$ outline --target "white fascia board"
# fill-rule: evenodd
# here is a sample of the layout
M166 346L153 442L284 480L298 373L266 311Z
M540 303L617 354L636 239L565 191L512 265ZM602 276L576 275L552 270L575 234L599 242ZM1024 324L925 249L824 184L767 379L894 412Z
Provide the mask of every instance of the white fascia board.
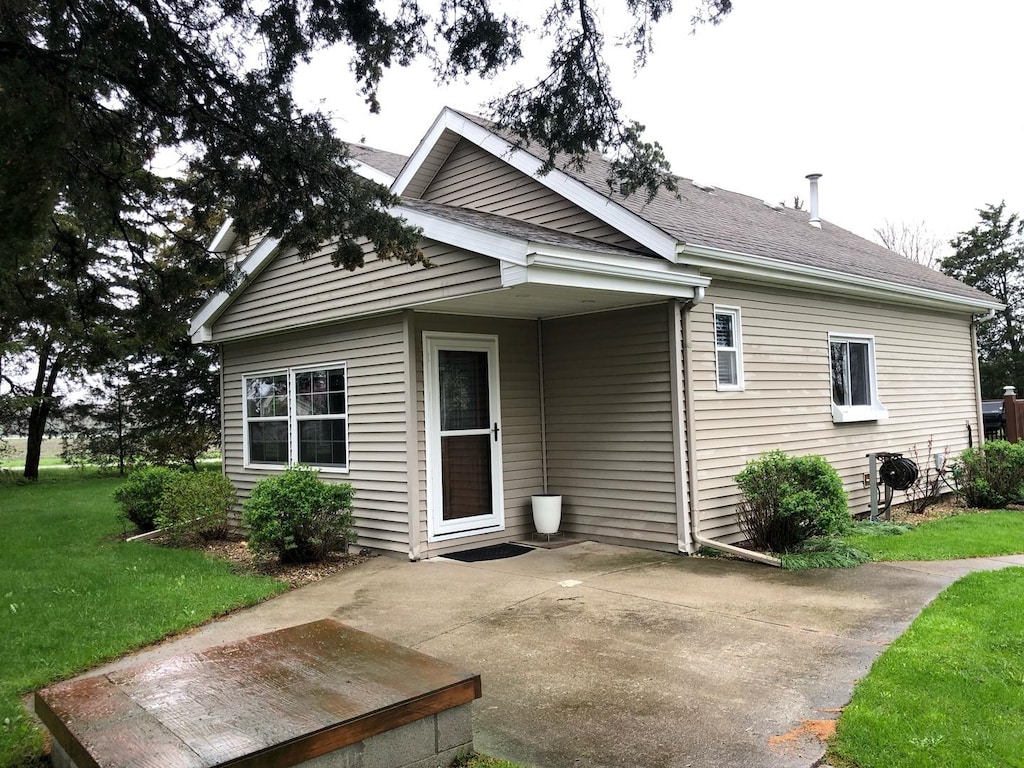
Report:
M693 245L680 245L677 257L678 262L741 278L752 278L860 298L891 302L896 301L921 306L950 309L959 308L978 313L1002 309L999 303L963 297L931 289L909 286L888 281L857 276L813 266L778 261L743 253Z
M447 128L448 115L455 115L446 107L440 113L419 143L416 149L409 158L401 172L392 184L391 190L394 194L402 195L425 161L430 155L438 141Z
M397 194L402 194L445 130L453 131L527 175L643 245L669 261L674 261L678 243L677 239L617 203L609 197L599 193L556 168L541 176L542 161L523 149L516 148L512 143L446 107L442 111L391 189Z
M351 162L353 170L361 176L385 187L390 187L395 180L393 177L373 167L352 158Z
M515 264L526 265L527 241L522 239L496 233L453 221L449 219L399 205L390 210L393 214L404 219L407 223L422 229L424 237Z
M635 258L540 246L532 250L525 270L502 270L503 287L524 283L533 283L652 295L679 298L693 298L696 289L702 289L710 284L710 280L688 271L680 270L667 263L650 260L649 264Z
M236 284L231 291L220 291L210 298L190 319L190 333L193 343L207 343L213 340L212 325L239 293L276 255L281 240L267 236L248 257L239 265Z
M221 253L226 252L230 248L234 241L236 236L233 225L233 218L228 217L224 222L208 246L208 250L212 253Z

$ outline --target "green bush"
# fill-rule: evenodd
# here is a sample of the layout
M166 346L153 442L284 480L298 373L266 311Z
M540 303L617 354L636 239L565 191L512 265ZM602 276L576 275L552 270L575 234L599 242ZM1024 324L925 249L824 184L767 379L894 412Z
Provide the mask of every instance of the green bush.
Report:
M130 521L142 532L155 530L160 501L166 487L180 474L176 471L163 467L144 467L131 473L114 493L115 501L121 506L121 514Z
M1021 499L1024 494L1024 444L1008 442L1004 440L992 440L977 448L970 448L962 452L954 469L954 475L960 492L968 506L991 509L1004 508L1008 503Z
M199 541L226 538L229 530L229 514L237 499L235 490L229 479L218 472L200 471L178 473L165 488L160 499L156 523L165 533L171 544L179 546Z
M812 537L842 533L851 523L847 497L838 473L824 458L815 455L792 457L779 450L773 450L750 462L735 478L743 497L738 508L741 528L755 548L782 553L793 551L803 542Z
M354 538L353 520L351 506L354 490L350 483L330 484L319 479L317 470L297 466L276 476L259 481L243 504L243 519L250 532L249 545L254 551L276 553L282 562L309 562L323 560L330 552L343 551Z

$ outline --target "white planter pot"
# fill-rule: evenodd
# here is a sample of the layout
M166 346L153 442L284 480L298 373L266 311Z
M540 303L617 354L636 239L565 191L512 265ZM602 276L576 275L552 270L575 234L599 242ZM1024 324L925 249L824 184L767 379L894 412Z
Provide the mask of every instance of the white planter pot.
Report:
M554 534L558 532L560 522L562 498L561 494L540 494L532 496L532 506L534 522L537 533L544 534Z

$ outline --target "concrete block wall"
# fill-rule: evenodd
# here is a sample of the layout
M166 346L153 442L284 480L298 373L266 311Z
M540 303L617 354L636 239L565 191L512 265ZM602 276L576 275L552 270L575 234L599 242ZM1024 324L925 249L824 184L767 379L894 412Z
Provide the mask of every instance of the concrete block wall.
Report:
M455 759L472 751L472 703L466 703L399 727L302 763L302 768L447 768Z

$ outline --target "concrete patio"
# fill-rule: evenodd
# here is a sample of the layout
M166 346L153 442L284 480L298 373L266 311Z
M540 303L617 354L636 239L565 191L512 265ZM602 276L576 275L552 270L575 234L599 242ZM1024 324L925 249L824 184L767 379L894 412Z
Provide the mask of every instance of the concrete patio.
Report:
M936 594L965 573L1024 564L1024 556L932 563L868 564L855 569L788 573L760 565L720 559L692 558L585 542L556 549L540 549L509 559L467 564L441 559L412 563L381 557L122 660L121 665L153 660L328 616L483 675L483 697L474 704L474 733L477 750L526 765L562 768L573 766L685 766L715 768L768 766L808 768L822 757L825 745L814 735L822 720L833 720L874 660Z

